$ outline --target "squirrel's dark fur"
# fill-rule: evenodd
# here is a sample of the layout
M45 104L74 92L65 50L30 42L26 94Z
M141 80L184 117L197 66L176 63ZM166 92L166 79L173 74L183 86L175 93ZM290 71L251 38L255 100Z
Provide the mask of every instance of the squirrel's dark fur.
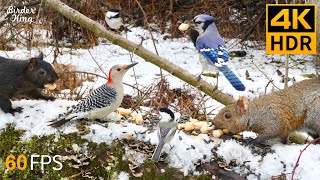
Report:
M58 77L52 66L47 62L43 60L43 55L41 52L38 57L34 57L27 60L17 60L5 58L0 56L0 109L6 113L13 113L12 105L10 99L17 98L26 98L24 97L35 99L54 100L55 98L51 96L45 96L41 94L41 89L43 89L45 84L57 82Z

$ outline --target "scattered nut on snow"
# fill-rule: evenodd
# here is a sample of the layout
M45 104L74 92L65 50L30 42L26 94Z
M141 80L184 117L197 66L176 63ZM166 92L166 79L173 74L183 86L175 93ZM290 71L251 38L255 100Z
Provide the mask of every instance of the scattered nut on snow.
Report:
M184 129L185 128L185 124L178 124L178 129L181 130L179 129Z
M135 123L139 125L143 124L144 120L143 122L143 117L141 113L138 113L135 117Z
M127 116L131 114L132 112L131 108L127 109L120 107L121 108L117 108L118 115L119 114L123 116Z
M46 84L43 86L47 89L52 90L56 89L56 87L57 87L55 83L51 84Z
M233 137L237 139L242 139L242 136L238 134L233 135Z
M212 136L216 138L218 138L222 136L223 135L223 131L220 129L216 129L218 130L214 130L212 133Z
M203 127L205 125L209 126L208 125L208 123L204 121L201 121L194 123L194 128L198 130L202 129L200 128Z
M185 124L185 128L184 126L185 131L192 131L194 129L193 124L192 122L186 122Z
M178 29L183 32L184 31L185 31L191 26L189 24L183 23L179 25Z
M188 120L192 123L197 123L199 121L196 119L191 118Z
M231 131L228 129L224 129L222 130L224 134L227 134Z
M195 136L199 135L198 134L196 131L192 131L192 133L191 134Z
M210 130L207 123L203 124L204 125L200 128L200 132L204 134L207 134L209 131Z
M126 133L125 138L129 140L133 138L133 134L131 133Z

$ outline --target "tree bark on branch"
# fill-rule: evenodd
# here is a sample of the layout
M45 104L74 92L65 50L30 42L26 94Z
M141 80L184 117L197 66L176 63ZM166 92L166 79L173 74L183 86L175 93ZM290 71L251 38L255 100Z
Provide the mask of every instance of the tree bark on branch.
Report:
M220 91L215 89L212 85L202 80L198 81L197 77L191 74L185 70L165 59L157 55L146 49L140 45L134 43L114 33L109 31L103 26L87 17L58 0L44 0L46 5L49 6L57 11L67 18L77 23L91 31L97 35L101 37L105 38L110 41L114 44L119 46L139 56L149 62L163 69L182 80L191 85L197 88L214 99L221 103L225 105L232 103L235 100L230 96Z

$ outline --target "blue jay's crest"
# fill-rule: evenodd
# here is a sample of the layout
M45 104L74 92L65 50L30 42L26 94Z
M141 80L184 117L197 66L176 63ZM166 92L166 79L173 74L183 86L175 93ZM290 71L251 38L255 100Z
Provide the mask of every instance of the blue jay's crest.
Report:
M200 14L196 16L195 16L193 20L195 21L193 22L196 22L200 20L201 22L201 20L204 21L212 21L213 22L214 21L214 17L211 16L206 14Z

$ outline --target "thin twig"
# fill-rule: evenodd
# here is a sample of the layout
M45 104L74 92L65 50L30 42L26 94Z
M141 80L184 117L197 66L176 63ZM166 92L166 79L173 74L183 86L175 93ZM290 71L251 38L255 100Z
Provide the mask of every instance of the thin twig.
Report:
M105 74L105 72L100 65L93 56L90 50L88 48L88 51L93 60L96 64L102 73L107 77L108 76L106 72Z
M153 45L155 49L156 54L159 55L155 42L155 40L151 30L149 22L147 21L147 17L145 12L143 8L138 0L135 0L135 1L139 7L143 14L144 20L144 24L147 25L147 28L150 34L153 44ZM162 72L162 68L160 68L160 73L161 79L163 74Z
M274 84L272 79L271 79L257 66L253 61L252 59L251 62L256 68L258 70L269 80L269 83L270 81L272 85L279 90L281 89L279 88Z
M307 148L312 144L313 144L319 140L320 140L320 135L319 137L315 139L309 143L308 144L304 149L300 150L300 153L297 160L293 170L292 173L292 175L291 180L294 180L294 175L296 170L299 165L299 162L303 152L306 151Z

